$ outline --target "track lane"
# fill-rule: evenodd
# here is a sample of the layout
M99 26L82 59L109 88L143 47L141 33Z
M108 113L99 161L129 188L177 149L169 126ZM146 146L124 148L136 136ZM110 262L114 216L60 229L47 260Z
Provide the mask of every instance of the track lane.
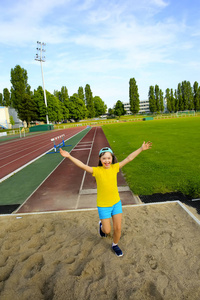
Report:
M50 139L65 133L64 139L66 140L81 131L85 129L85 127L76 127L42 134L24 139L0 144L0 179L2 179L9 174L22 167L31 161L35 159L48 151L53 148L53 143ZM6 154L8 150L10 155ZM15 154L16 149L22 149L18 150ZM24 146L24 149L20 148ZM10 151L13 151L12 155ZM31 146L31 151L30 149Z

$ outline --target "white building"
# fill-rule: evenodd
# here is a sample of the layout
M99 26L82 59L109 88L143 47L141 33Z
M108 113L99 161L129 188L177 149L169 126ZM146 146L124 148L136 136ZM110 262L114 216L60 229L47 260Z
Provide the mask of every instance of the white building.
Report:
M140 108L138 113L141 114L146 114L151 113L149 107L149 100L143 100L139 102L139 106ZM130 115L133 113L130 110L130 103L124 103L124 108L126 111L126 115ZM165 98L163 100L164 109L164 113L168 112L167 111L167 102Z
M130 110L130 104L128 103L124 103L124 108L126 112L126 115L131 115L132 113Z
M12 116L15 122L15 126L14 124L13 128L18 128L24 125L23 124L23 123L18 117L16 110L13 108L2 106L0 106L0 127L2 127L6 129L12 129L12 125L10 123L10 116Z
M149 101L147 100L143 100L145 101L140 101L139 106L140 107L139 112L141 114L145 114L150 113L149 106ZM130 103L124 103L124 108L126 111L126 115L130 115L133 113L130 110Z
M139 104L140 108L139 113L142 114L146 114L150 113L149 104L149 100L143 100L142 102L141 100Z

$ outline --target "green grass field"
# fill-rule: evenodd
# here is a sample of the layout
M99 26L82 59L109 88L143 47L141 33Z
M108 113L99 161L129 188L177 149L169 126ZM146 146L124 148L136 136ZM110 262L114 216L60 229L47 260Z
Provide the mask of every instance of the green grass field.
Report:
M180 192L193 198L200 197L200 116L193 117L159 120L130 123L124 123L109 125L104 125L103 129L106 136L119 161L123 160L126 156L136 149L140 147L143 141L152 141L153 145L152 149L142 153L133 161L123 168L123 172L130 187L135 194L142 195L150 195L155 193Z

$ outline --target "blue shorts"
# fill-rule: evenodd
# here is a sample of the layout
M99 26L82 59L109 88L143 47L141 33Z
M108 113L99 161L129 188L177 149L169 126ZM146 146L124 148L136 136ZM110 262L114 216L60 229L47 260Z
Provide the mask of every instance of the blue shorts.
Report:
M114 215L122 213L122 206L121 199L119 202L110 207L96 207L98 208L99 218L102 219L106 219L110 218Z

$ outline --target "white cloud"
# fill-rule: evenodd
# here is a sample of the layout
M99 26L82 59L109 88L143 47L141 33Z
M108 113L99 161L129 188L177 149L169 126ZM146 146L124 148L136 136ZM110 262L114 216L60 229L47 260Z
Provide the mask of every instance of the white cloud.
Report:
M30 75L29 83L32 87L32 82L41 84L40 71L33 59L37 40L47 43L46 62L44 66L44 73L47 89L52 91L57 87L65 85L73 90L75 86L84 85L88 82L95 89L95 93L110 101L117 98L123 100L128 98L128 82L131 77L137 78L143 91L144 87L143 80L147 86L161 77L162 73L162 84L172 78L170 71L175 78L177 72L182 76L181 65L185 67L184 73L189 68L194 68L195 54L195 49L199 49L199 41L194 38L200 36L198 28L199 21L193 21L192 25L188 23L190 19L189 11L186 18L184 13L180 14L176 11L171 13L172 2L161 0L108 0L35 0L31 1L23 0L6 0L4 5L0 5L0 13L2 17L0 21L0 38L2 49L0 53L1 63L5 62L8 76L10 76L10 64L13 68L17 64L24 64ZM192 61L188 56L193 51ZM179 2L180 8L183 3Z
M63 40L63 36L66 34L67 30L66 26L57 25L48 23L49 22L44 23L44 19L47 18L50 13L52 13L54 8L61 6L68 2L64 0L41 0L23 1L16 1L8 10L7 7L1 7L0 12L5 17L1 19L0 24L0 37L1 43L11 45L16 45L20 46L21 42L24 45L34 41L41 37L45 37L45 40L51 43L59 43Z
M122 59L120 62L121 66L123 64L122 68L132 66L132 61L134 60L133 66L138 67L147 63L158 62L164 62L168 63L173 61L170 57L177 42L177 34L183 29L172 20L165 22L152 23L143 25L134 20L128 24L124 22L110 22L106 29L101 33L100 33L95 36L91 33L75 36L71 41L79 46L83 46L98 51L103 51L109 53L114 50L115 56L119 55ZM136 60L138 64L134 64Z
M95 4L95 0L87 0L83 1L81 3L77 4L77 8L79 11L83 11L88 10Z
M169 5L169 2L168 2L161 0L152 0L149 2L159 7L162 7L163 8Z

